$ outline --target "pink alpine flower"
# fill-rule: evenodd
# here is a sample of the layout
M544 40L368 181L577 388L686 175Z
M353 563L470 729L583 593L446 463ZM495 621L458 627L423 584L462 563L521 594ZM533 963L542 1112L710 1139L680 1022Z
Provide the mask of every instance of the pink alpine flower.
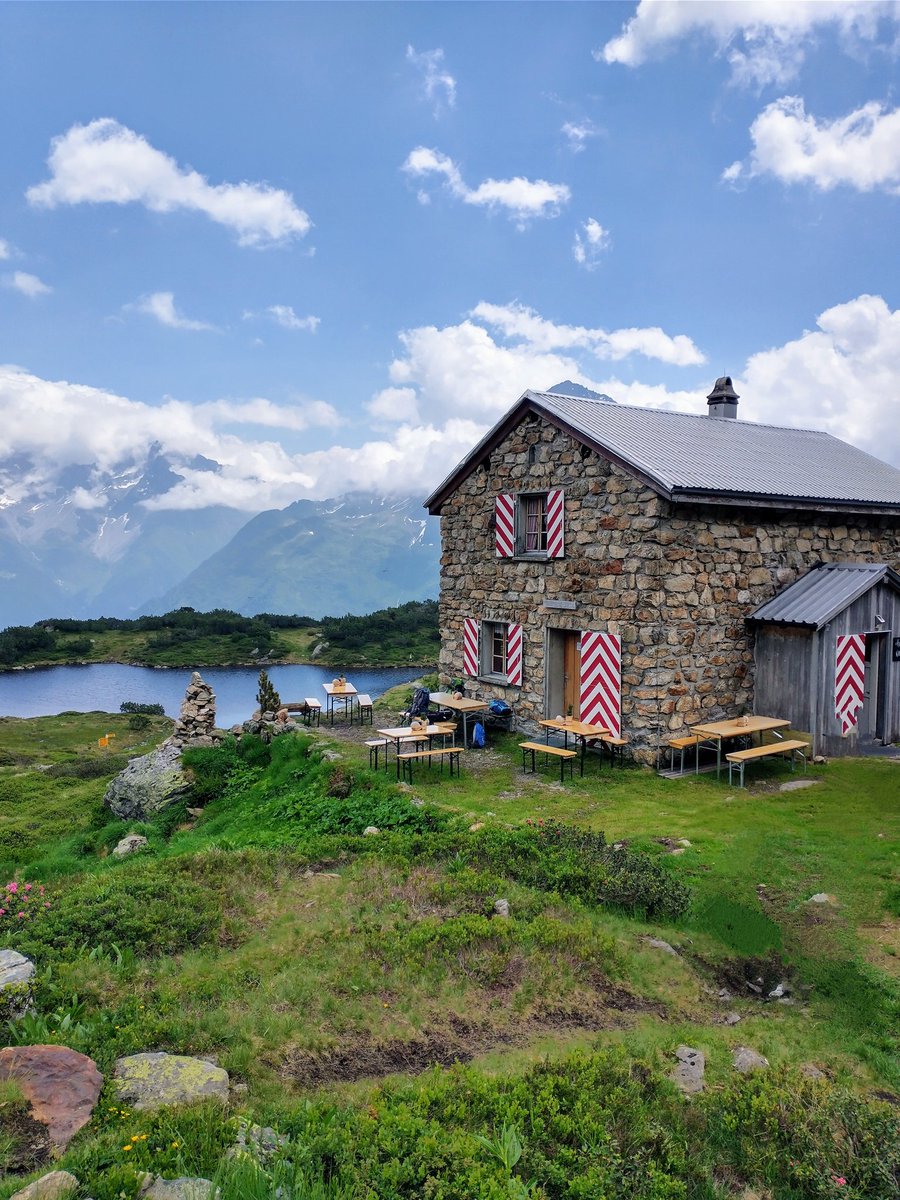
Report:
M846 1185L846 1178L838 1175L832 1174L831 1177L832 1182L838 1187Z
M16 918L21 919L25 917L25 913L24 911L20 911L20 913L19 911Z
M11 894L16 894L18 890L18 885L14 880L6 885L6 890Z

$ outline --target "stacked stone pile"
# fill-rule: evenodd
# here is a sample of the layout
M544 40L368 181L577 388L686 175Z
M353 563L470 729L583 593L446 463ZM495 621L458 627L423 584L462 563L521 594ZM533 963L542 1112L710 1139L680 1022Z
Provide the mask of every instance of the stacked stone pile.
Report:
M237 736L248 733L258 736L267 741L273 737L283 733L296 731L300 726L297 721L293 719L287 707L282 707L276 712L268 711L261 713L257 710L250 719L232 727L232 732Z
M193 672L179 715L168 743L179 746L213 746L224 737L224 733L215 728L215 695L210 686L204 682L198 672Z

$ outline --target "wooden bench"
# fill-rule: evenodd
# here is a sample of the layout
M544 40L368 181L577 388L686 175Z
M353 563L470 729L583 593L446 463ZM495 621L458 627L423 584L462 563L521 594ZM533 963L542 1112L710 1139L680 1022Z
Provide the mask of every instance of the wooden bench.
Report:
M399 754L398 757L401 767L402 778L409 780L410 785L413 781L413 763L421 759L428 760L429 767L434 760L439 760L442 774L444 760L448 760L450 777L454 775L454 764L457 776L460 772L460 758L462 751L461 747L452 746L429 749L419 749L415 751Z
M536 754L541 753L551 758L558 758L560 765L560 779L563 783L566 761L569 765L570 777L572 779L572 760L579 756L576 751L550 745L546 743L528 741L519 744L523 754L523 772L528 770L527 762L529 753L531 757L531 772L536 774Z
M305 704L307 708L306 719L307 724L311 726L313 724L320 725L321 704L316 698L305 698Z
M701 742L701 738L697 735L670 739L667 743L668 747L674 751L680 751L680 774L684 775L684 754L686 749L697 747ZM673 756L673 765L674 763L674 754Z
M358 694L357 700L360 724L368 723L373 724L373 702L368 694Z
M378 739L369 739L364 743L369 751L369 767L377 770L380 751L383 749L385 758L385 767L387 767L388 749L391 743L387 739L382 738Z
M805 771L806 767L806 753L809 749L809 744L799 740L788 740L763 745L743 750L727 753L726 758L729 764L729 787L732 782L734 767L739 768L739 786L744 788L744 769L746 762L768 757L780 756L786 754L790 754L791 769L794 769L794 755L798 753L803 760Z
M624 764L624 749L628 744L628 739L607 734L601 736L599 740L609 753L611 762L618 762L620 766Z

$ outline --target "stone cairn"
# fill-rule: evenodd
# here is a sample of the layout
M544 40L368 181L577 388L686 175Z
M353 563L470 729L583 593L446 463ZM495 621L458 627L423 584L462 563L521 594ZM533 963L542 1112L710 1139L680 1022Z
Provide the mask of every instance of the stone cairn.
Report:
M198 672L194 672L185 693L179 716L174 725L173 733L166 743L178 747L189 746L213 746L223 739L224 733L215 727L215 695L209 685L204 682Z

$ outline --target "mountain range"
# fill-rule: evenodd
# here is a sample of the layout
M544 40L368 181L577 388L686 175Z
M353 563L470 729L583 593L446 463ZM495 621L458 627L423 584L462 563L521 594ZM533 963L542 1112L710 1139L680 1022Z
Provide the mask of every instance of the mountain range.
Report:
M106 472L90 466L66 466L49 475L26 457L0 460L0 628L56 617L134 616L189 605L198 609L227 608L250 615L263 611L314 616L354 614L437 595L440 551L438 521L425 513L418 498L357 493L322 501L300 500L284 509L251 514L220 505L191 510L150 506L183 480L178 465L216 472L219 464L199 457L181 465L153 445L142 462L123 463Z

